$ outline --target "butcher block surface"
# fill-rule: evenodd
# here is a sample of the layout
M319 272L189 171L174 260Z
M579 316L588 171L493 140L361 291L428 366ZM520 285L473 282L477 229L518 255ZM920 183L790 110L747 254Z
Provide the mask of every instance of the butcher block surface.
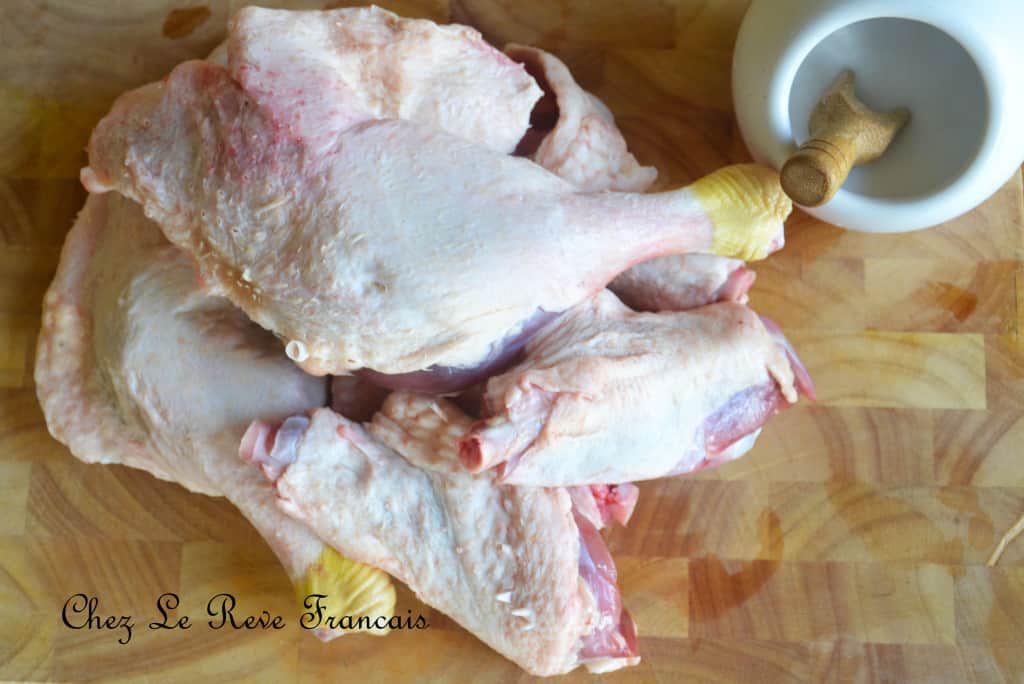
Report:
M717 471L645 484L630 527L610 532L625 603L640 624L642 664L599 681L794 682L1024 681L1024 538L1010 545L995 568L985 563L1001 537L1024 513L1024 215L1019 171L984 206L935 230L894 236L848 233L796 212L788 223L786 249L759 264L750 303L785 329L816 381L819 398L774 418L750 455ZM324 645L301 628L292 589L267 546L231 506L121 466L84 465L48 435L35 394L32 369L42 296L55 269L63 238L85 197L77 179L89 130L122 90L159 78L181 60L206 54L223 36L226 18L242 1L188 6L172 0L11 0L0 3L0 680L269 680L498 682L530 678L400 587L398 615L427 615L431 627L378 638L356 634ZM683 184L724 164L748 159L731 114L729 74L733 41L746 5L742 0L504 0L382 3L401 14L472 23L494 43L536 43L564 58L579 81L609 104L639 161L660 169L659 187ZM99 598L98 614L135 616L131 642L122 645L124 630L71 630L61 622L61 606L76 592ZM284 615L283 630L209 629L206 602L223 591L237 598L236 615ZM158 596L175 592L194 626L187 630L151 630Z

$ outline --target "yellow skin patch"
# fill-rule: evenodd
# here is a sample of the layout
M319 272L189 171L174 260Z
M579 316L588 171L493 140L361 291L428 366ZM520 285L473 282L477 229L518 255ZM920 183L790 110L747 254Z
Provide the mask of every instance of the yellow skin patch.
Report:
M308 568L305 575L295 586L300 604L311 594L326 594L330 615L340 618L345 615L352 616L354 624L360 616L367 616L372 623L377 617L390 618L394 615L396 592L388 574L376 568L347 559L330 547L325 547L318 560ZM342 633L364 632L378 636L384 636L391 630L387 627L378 629L373 626L342 631Z
M792 209L791 201L782 189L778 173L770 168L755 164L743 164L724 167L700 179L690 186L713 225L712 253L748 261L762 259L768 255L770 246Z

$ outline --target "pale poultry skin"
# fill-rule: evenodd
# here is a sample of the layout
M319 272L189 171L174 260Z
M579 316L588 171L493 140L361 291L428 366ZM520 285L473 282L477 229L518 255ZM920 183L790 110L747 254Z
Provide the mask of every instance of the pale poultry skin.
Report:
M204 61L185 62L163 80L124 94L94 132L82 180L91 195L47 299L37 378L50 429L84 460L127 463L201 492L230 498L266 538L299 588L334 581L341 551L389 588L384 570L530 673L558 675L581 665L598 672L638 663L635 623L621 605L614 565L597 529L629 520L639 492L629 481L687 472L735 457L750 447L764 419L810 387L789 347L747 308L726 304L683 315L635 315L603 288L611 282L637 308L684 309L719 300L743 301L753 278L741 260L761 258L783 245L782 223L791 208L772 170L754 165L728 167L683 189L644 195L657 173L632 156L607 107L580 87L556 57L531 48L492 49L472 29L408 20L376 8L296 13L247 7L230 20L228 40ZM454 392L495 373L486 387L487 417L476 423L452 403L405 391ZM558 118L549 130L528 129L542 91L557 102ZM125 257L98 237L131 244Z
M123 95L93 133L83 181L92 192L116 190L139 202L173 242L194 256L204 279L288 344L289 355L308 372L342 374L364 367L392 375L437 367L472 368L491 353L493 345L540 311L562 312L601 288L626 267L661 254L723 250L757 258L781 242L782 220L791 209L772 171L748 169L720 173L693 187L659 194L584 193L531 161L509 156L423 122L398 119L374 120L358 99L338 100L332 109L317 97L307 107L288 92L248 91L253 64L233 63L235 34L228 39L228 66L197 61L180 64L166 80ZM723 211L722 194L739 201L737 210ZM420 59L445 58L434 51ZM310 70L296 69L296 79Z
M682 313L639 313L631 311L607 290L579 305L539 333L528 343L524 360L511 370L488 381L485 395L490 417L478 422L460 442L460 454L466 467L475 472L500 464L501 482L524 485L565 486L629 482L690 472L742 454L742 450L728 448L755 432L775 411L797 401L798 392L814 393L797 358L751 310L736 303L721 303Z
M565 489L498 486L493 473L470 475L458 462L456 439L470 427L471 419L445 400L398 391L389 396L380 412L364 427L325 408L293 417L278 426L261 421L252 424L242 444L241 457L254 463L275 486L281 508L306 524L348 557L379 567L408 584L420 599L446 613L486 643L533 674L562 674L581 664L603 669L637 663L635 625L621 606L610 556L591 522L573 512L572 499Z
M90 196L65 242L57 274L45 297L35 372L37 390L50 432L78 458L88 463L117 463L141 469L202 494L228 497L265 539L295 583L323 587L316 575L320 562L331 562L332 553L308 528L278 511L273 490L258 474L238 465L237 444L254 416L284 416L326 403L326 380L306 375L285 357L278 342L224 298L207 296L188 257L170 244L135 204L115 194Z
M592 192L605 190L639 192L647 190L657 177L657 170L652 167L642 166L628 150L625 140L616 126L612 113L599 99L579 86L564 63L552 54L538 48L510 43L504 49L505 54L526 66L528 72L539 82L548 102L543 101L536 106L542 113L533 117L534 124L519 151L525 153L535 162L567 181L580 190ZM556 117L549 130L545 129L543 117L551 115L552 108Z
M246 7L230 20L225 63L246 93L294 136L306 142L313 151L334 145L337 134L367 119L398 119L418 121L504 154L512 152L527 129L530 113L542 91L522 67L485 42L476 30L462 25L439 25L427 20L408 19L374 6L323 11L293 11Z

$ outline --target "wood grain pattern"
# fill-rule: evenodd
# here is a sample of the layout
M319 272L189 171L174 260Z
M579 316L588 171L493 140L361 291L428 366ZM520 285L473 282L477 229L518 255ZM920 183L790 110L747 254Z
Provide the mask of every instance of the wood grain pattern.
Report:
M981 335L967 333L951 334L917 332L808 330L789 328L786 334L796 347L815 382L820 404L914 408L985 409L986 401L984 339Z
M996 568L984 567L991 548L1024 511L1024 202L1019 172L983 206L936 229L903 235L862 235L825 225L798 211L788 223L786 249L758 266L752 305L787 328L817 381L822 401L778 415L746 458L694 477L646 483L630 529L612 531L608 542L617 559L624 599L640 624L643 661L638 668L602 677L602 681L799 682L1024 682L1024 541L1010 546ZM233 507L123 467L85 466L48 436L32 387L31 371L41 296L55 268L63 238L85 196L76 178L88 132L119 92L160 77L178 61L203 55L222 37L226 18L245 2L64 0L0 2L0 679L23 681L243 679L266 681L522 681L531 679L400 587L398 608L430 615L431 629L376 638L358 634L323 645L298 628L292 590L265 544ZM536 43L563 56L582 83L607 101L640 160L660 168L660 188L683 184L727 162L748 159L732 118L728 79L732 47L746 0L558 0L399 0L382 4L410 16L471 21L496 43ZM184 613L203 624L207 598L221 590L235 593L242 611L279 611L291 626L278 632L146 630L160 593L178 592ZM127 611L137 616L132 642L122 647L111 632L69 630L60 623L60 606L72 592L95 592L105 612ZM319 8L327 1L278 4ZM576 672L564 681L593 681Z

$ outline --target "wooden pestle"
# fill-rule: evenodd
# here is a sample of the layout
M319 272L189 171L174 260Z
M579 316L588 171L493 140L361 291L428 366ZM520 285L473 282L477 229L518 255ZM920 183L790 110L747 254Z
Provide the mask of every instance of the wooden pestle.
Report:
M781 171L781 183L786 194L797 204L812 207L823 204L832 198L847 177L852 167L875 160L885 151L898 131L909 121L910 113L905 107L884 114L873 111L855 97L853 71L847 70L840 74L812 111L809 122L810 137L786 162Z

